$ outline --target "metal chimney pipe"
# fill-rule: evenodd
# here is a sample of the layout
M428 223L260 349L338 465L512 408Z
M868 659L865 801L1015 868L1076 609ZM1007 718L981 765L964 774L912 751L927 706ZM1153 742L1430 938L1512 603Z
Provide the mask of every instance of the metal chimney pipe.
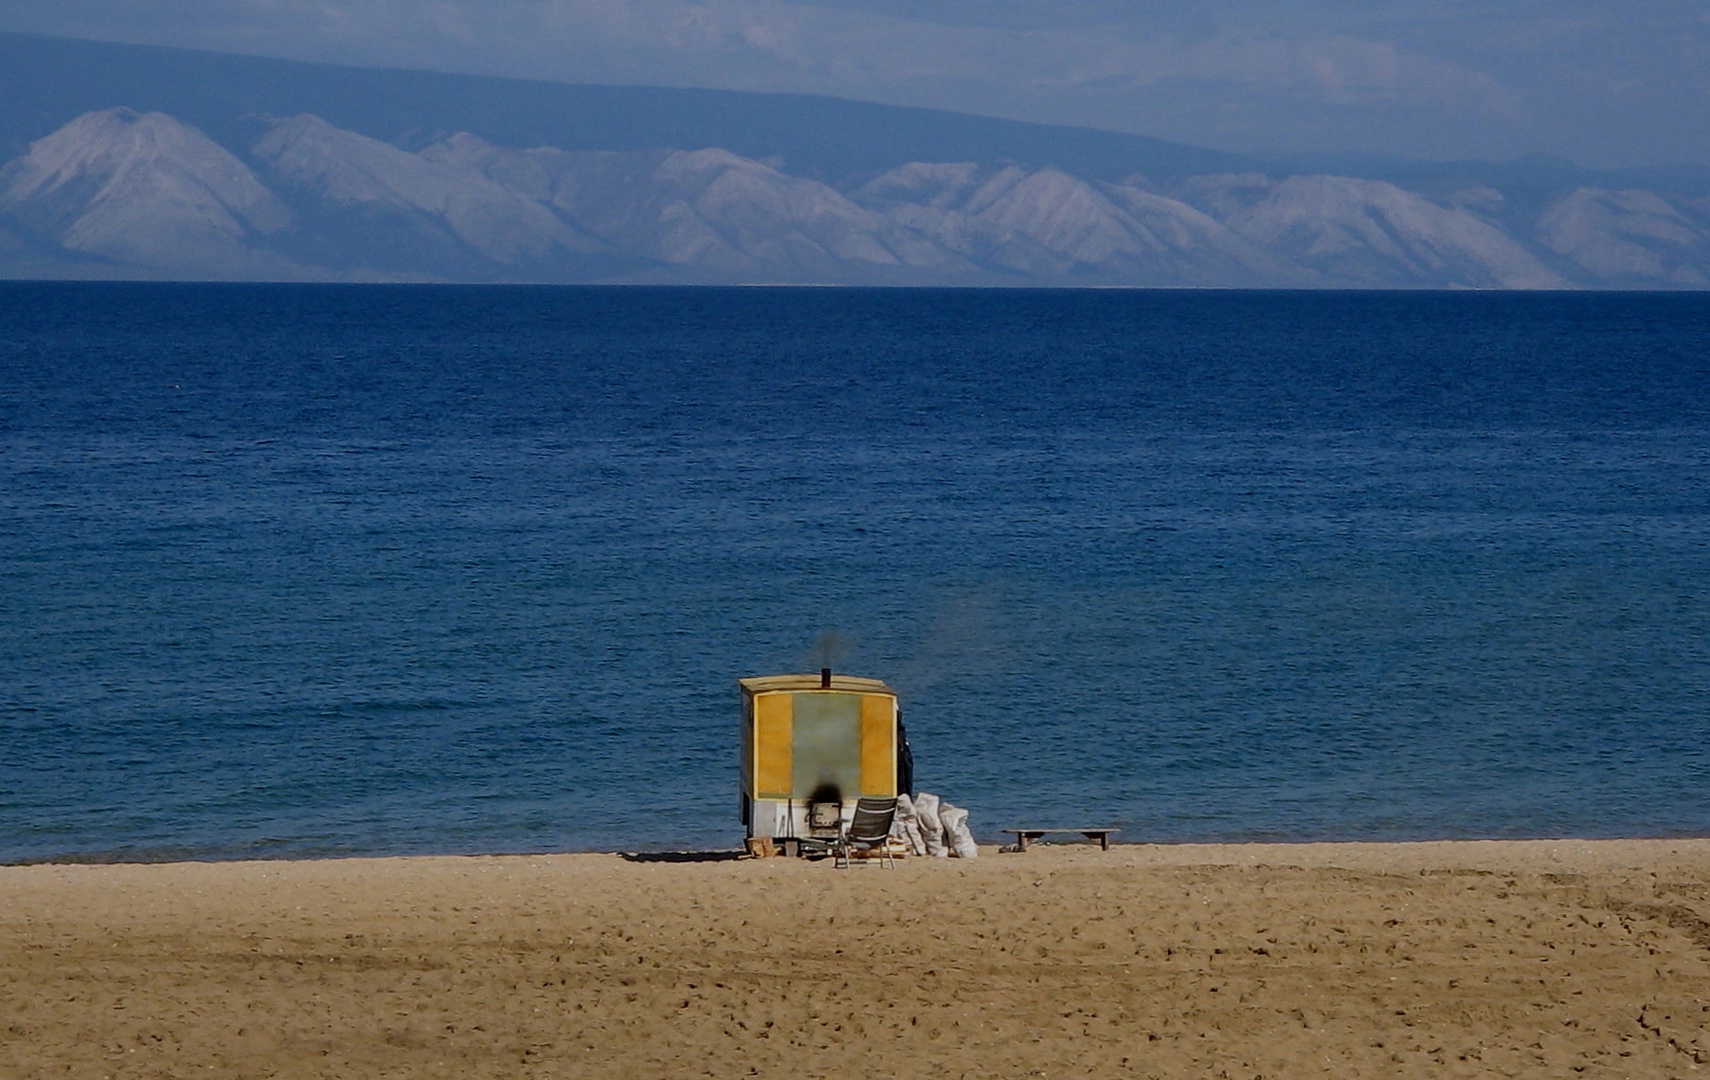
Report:
M828 667L823 667L820 672L820 685L822 689L829 689L831 686L832 669Z

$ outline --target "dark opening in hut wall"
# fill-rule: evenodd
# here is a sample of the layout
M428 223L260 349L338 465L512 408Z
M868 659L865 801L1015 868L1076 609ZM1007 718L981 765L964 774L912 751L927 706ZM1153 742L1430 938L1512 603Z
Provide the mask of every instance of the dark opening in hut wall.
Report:
M842 817L842 793L840 788L834 784L822 783L813 790L808 799L807 823L811 833L835 833L839 828Z

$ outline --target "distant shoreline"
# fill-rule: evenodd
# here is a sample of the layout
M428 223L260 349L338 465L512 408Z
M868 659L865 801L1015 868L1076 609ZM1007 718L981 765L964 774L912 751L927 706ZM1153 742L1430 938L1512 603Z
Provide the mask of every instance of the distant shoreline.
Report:
M1465 862L1517 857L1528 865L1539 860L1597 866L1623 865L1634 852L1650 857L1677 849L1710 857L1710 837L1504 838L1409 840L1190 841L1170 842L1112 840L1110 857L1128 865L1157 866L1219 865L1370 866L1408 859L1439 859L1459 865ZM446 860L540 860L616 859L639 864L677 864L752 861L739 846L690 849L603 849L599 850L318 854L249 857L237 856L133 858L72 854L0 863L0 871L45 867L136 867L285 865L327 863L380 863ZM1027 853L1001 851L999 844L981 843L981 857L1007 858L1040 850L1071 851L1095 848L1090 842L1064 839L1033 842ZM914 863L931 863L932 859L915 857ZM1272 861L1287 855L1285 863Z

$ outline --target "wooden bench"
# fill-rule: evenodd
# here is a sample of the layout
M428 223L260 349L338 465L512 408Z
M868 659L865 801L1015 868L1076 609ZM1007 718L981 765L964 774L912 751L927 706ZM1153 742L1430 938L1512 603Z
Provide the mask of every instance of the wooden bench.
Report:
M1121 831L1115 827L1105 828L1051 828L1007 829L1002 831L1016 836L1016 851L1026 852L1030 840L1037 840L1049 834L1064 833L1075 833L1098 842L1102 850L1108 851L1110 844L1109 835Z

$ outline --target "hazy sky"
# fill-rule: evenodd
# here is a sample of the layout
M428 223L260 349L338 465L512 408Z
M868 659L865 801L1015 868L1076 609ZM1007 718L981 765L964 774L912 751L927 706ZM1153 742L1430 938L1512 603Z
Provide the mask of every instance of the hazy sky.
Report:
M1710 160L1710 0L750 0L0 0L0 28L361 64L523 76L575 82L637 83L819 93L1137 132L1235 151L1361 151L1441 158L1506 158L1541 151L1600 167Z

